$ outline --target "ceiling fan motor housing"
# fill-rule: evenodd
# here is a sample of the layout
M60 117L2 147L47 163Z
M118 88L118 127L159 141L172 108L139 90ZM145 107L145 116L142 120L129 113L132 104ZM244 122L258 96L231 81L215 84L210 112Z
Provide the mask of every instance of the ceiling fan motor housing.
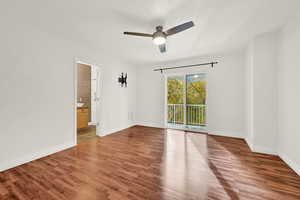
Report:
M162 32L163 31L163 27L161 26L157 26L156 29L157 32Z
M153 38L161 37L166 38L166 34L164 32L158 31L153 34Z

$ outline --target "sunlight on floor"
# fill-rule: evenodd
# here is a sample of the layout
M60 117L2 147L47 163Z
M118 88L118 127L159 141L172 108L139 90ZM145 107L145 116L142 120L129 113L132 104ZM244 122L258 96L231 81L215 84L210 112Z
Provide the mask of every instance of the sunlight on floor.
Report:
M223 175L215 166L213 160L208 160L209 151L207 145L207 135L185 131L168 129L165 136L164 164L164 168L162 168L162 173L164 176L163 182L164 188L168 188L168 193L170 189L175 192L185 191L191 195L195 191L199 191L200 196L195 196L195 198L204 198L208 196L208 193L214 193L216 184L218 187L218 192L222 191L223 197L225 194L229 198L237 195L230 189L234 187L231 181L227 181L219 178ZM223 151L230 153L223 148ZM205 180L209 180L209 185ZM197 181L194 180L197 176ZM165 199L169 199L166 196ZM194 181L189 181L193 179ZM210 186L214 185L214 187Z

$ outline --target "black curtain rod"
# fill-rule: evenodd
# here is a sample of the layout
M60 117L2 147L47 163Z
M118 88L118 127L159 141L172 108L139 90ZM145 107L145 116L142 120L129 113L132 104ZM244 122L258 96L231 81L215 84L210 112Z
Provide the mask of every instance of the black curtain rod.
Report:
M162 74L164 70L176 69L181 68L196 67L198 66L211 65L212 69L216 63L217 65L218 63L218 62L211 62L207 63L202 63L190 65L181 66L173 67L162 68L154 69L154 71L160 71Z

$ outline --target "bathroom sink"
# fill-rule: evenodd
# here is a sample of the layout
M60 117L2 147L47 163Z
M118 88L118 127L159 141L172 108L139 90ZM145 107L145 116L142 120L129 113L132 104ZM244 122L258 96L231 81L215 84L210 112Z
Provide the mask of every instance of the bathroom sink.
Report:
M77 107L83 107L84 105L84 103L77 103Z

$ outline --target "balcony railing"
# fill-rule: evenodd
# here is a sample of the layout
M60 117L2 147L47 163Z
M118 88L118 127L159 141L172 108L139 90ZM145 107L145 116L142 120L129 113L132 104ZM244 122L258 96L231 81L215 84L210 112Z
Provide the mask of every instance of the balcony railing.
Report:
M199 126L205 126L206 122L206 105L196 104L187 104L186 107L186 125ZM185 105L183 104L168 104L168 123L177 124L184 124L184 115Z

